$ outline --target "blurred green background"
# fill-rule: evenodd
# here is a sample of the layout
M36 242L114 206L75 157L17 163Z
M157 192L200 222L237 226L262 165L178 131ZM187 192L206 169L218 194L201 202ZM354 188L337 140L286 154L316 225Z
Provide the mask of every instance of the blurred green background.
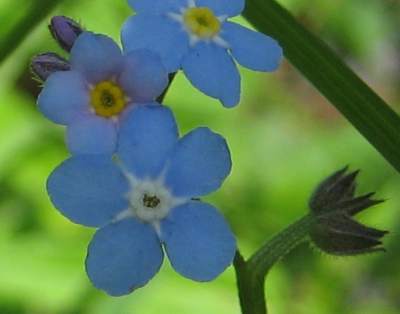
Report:
M399 175L369 144L285 59L279 70L271 74L255 73L242 68L242 100L240 106L229 110L198 92L179 73L165 101L175 112L182 135L199 125L207 125L227 138L231 149L234 168L221 190L204 199L214 204L224 213L237 236L240 250L247 257L270 237L307 212L307 200L315 185L326 176L346 165L352 170L361 169L359 177L359 193L377 191L377 197L388 201L359 215L358 219L365 224L392 232L384 240L388 253L342 258L326 256L305 242L295 249L273 268L266 283L269 312L273 314L298 313L392 314L400 312L400 186ZM95 230L70 223L52 207L45 190L46 179L51 171L68 156L63 140L64 128L47 121L37 110L35 102L40 87L28 70L29 60L36 54L49 51L62 53L48 34L47 25L52 15L65 15L81 22L88 30L106 34L119 42L119 31L124 21L132 12L125 0L71 0L62 2L33 29L27 25L18 29L27 35L0 67L0 314L33 314L174 313L209 314L240 313L236 292L234 272L231 267L212 283L199 283L183 278L174 272L166 260L161 270L149 284L128 296L113 298L93 287L86 276L83 265L87 246ZM363 0L281 0L283 4L308 28L321 37L379 94L396 110L400 111L400 18L400 6L396 0L367 1ZM39 11L46 1L23 1L0 0L0 47L4 48L4 40L18 23Z

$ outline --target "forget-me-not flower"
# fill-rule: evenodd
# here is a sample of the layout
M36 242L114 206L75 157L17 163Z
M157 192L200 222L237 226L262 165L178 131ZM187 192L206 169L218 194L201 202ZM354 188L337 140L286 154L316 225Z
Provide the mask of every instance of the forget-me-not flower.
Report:
M48 180L47 187L51 199L56 208L73 222L92 227L99 227L89 246L86 261L86 271L93 284L113 296L125 295L146 284L158 271L163 261L163 247L174 269L183 276L198 281L209 281L214 279L231 264L236 250L236 241L230 227L214 206L196 199L218 190L231 169L230 153L224 138L204 127L198 128L179 139L177 126L171 110L165 106L135 106L120 129L117 153L119 163L104 155L78 155L66 160L53 171Z
M275 40L263 34L253 31L233 22L227 21L228 18L238 15L243 11L245 0L128 0L129 5L138 13L127 20L122 31L122 41L124 50L128 52L140 48L146 48L159 52L163 62L168 72L174 72L181 69L193 85L201 91L210 96L219 99L225 107L232 107L238 104L240 97L240 76L232 57L241 65L250 69L260 71L273 71L277 69L282 56L282 49Z
M67 126L66 137L67 145L72 155L85 154L104 154L111 155L115 152L119 127L124 117L135 104L144 104L149 103L164 90L168 83L167 73L157 53L144 49L136 50L124 55L116 43L109 37L88 32L83 32L75 41L70 54L70 71L63 71L55 72L47 78L43 89L38 98L38 106L43 115L55 123Z

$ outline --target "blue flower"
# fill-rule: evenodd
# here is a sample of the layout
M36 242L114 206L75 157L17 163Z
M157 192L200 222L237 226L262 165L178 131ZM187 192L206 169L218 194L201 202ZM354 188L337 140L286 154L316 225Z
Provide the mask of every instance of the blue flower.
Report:
M55 72L47 78L43 89L38 98L38 107L45 117L55 123L67 126L66 137L67 145L72 155L85 154L104 154L111 155L115 152L119 127L127 113L137 104L144 104L149 103L164 90L168 83L167 74L158 54L144 49L133 51L125 55L113 40L103 35L96 35L90 32L84 32L76 40L70 53L70 71L63 71Z
M240 76L232 57L243 66L256 71L275 71L278 67L283 55L282 50L276 41L269 37L227 20L227 18L240 14L244 8L245 0L128 0L129 5L138 13L127 20L122 30L122 41L125 52L141 48L146 48L160 53L163 62L168 72L174 72L181 69L193 85L201 91L209 96L219 99L225 107L233 107L239 103L240 95Z
M230 153L224 138L204 127L198 128L179 139L177 126L171 110L163 106L147 106L136 106L127 117L120 131L117 153L118 163L103 155L80 155L69 158L56 168L48 179L47 189L53 204L59 211L73 222L92 227L99 227L89 246L86 261L86 271L93 284L113 296L125 295L145 285L158 271L163 261L163 247L174 269L183 276L198 281L209 281L214 279L231 264L236 250L236 241L231 230L221 214L211 205L197 199L215 191L221 186L231 169Z

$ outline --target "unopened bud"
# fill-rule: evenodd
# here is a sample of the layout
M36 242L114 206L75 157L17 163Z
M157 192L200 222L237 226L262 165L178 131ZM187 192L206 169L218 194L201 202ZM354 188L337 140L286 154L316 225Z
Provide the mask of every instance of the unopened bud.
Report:
M51 20L49 25L49 29L52 36L61 48L67 52L70 52L74 43L77 38L84 30L80 24L71 19L64 16L54 16Z
M355 255L380 251L386 251L383 247L379 247L382 243L381 238L389 232L368 227L359 223L346 214L332 214L325 217L317 217L313 227L311 228L310 236L314 244L326 253L334 255Z
M354 197L356 185L355 180L359 170L346 175L345 174L347 167L330 176L318 185L310 199L309 206L311 211L316 217L314 224L311 229L310 236L315 245L325 252L334 255L353 255L381 251L385 251L385 248L377 247L383 243L380 240L387 232L368 227L361 224L352 219L352 216L367 208L382 202L384 200L374 200L370 199L375 193L370 193L358 197Z
M60 71L66 71L70 70L70 66L69 61L55 53L49 52L45 52L47 53L40 54L34 57L31 61L30 66L31 70L39 80L44 82L49 76L55 72Z

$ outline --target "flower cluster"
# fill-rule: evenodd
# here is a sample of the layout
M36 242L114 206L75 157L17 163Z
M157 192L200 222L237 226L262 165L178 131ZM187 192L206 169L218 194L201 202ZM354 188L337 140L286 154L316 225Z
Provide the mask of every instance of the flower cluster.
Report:
M160 53L163 62L168 72L174 72L182 69L185 75L194 86L209 96L219 99L225 107L232 107L238 105L240 98L240 76L233 59L246 68L259 71L274 71L278 68L282 55L282 50L276 41L269 37L227 20L243 12L245 0L168 0L164 1L152 0L128 0L129 5L138 13L127 20L122 30L122 43L126 52L142 48L146 48Z
M118 132L121 122L130 110L137 104L148 104L166 88L168 82L167 75L158 55L148 50L136 50L124 55L116 43L111 39L103 35L96 35L90 32L83 32L75 41L70 53L70 71L57 71L48 77L38 100L38 106L43 115L55 123L67 126L66 141L71 154L107 154L112 156L115 152Z
M65 17L59 16L53 18L49 27L52 36L70 58L65 58L53 52L46 52L35 57L31 63L31 70L45 84L38 98L38 109L52 122L66 126L66 144L72 156L60 164L51 174L47 183L47 191L54 206L73 222L98 229L89 246L86 261L86 271L93 284L113 296L125 295L145 284L158 272L166 252L174 269L183 276L198 281L209 281L215 279L232 263L236 250L236 240L228 224L214 206L199 199L219 189L231 170L230 154L225 138L201 126L179 139L176 121L171 110L155 101L169 87L171 74L181 69L195 87L212 97L219 99L225 107L232 107L238 104L240 97L240 76L233 59L245 67L260 71L275 71L283 54L281 48L273 39L226 20L240 14L244 7L244 0L127 0L137 14L127 20L122 30L123 52L110 37L86 31L77 23Z
M204 196L218 189L230 171L231 165L229 150L224 139L207 128L197 128L179 140L177 127L172 113L167 107L145 105L135 107L121 128L117 152L119 163L104 155L83 155L71 157L55 169L48 179L47 189L53 203L60 212L74 222L92 227L100 227L89 246L86 267L88 275L95 286L115 296L126 294L146 284L157 272L163 261L163 246L175 270L183 276L199 281L208 281L214 279L231 263L236 250L236 242L231 230L223 218L212 205L193 199Z

